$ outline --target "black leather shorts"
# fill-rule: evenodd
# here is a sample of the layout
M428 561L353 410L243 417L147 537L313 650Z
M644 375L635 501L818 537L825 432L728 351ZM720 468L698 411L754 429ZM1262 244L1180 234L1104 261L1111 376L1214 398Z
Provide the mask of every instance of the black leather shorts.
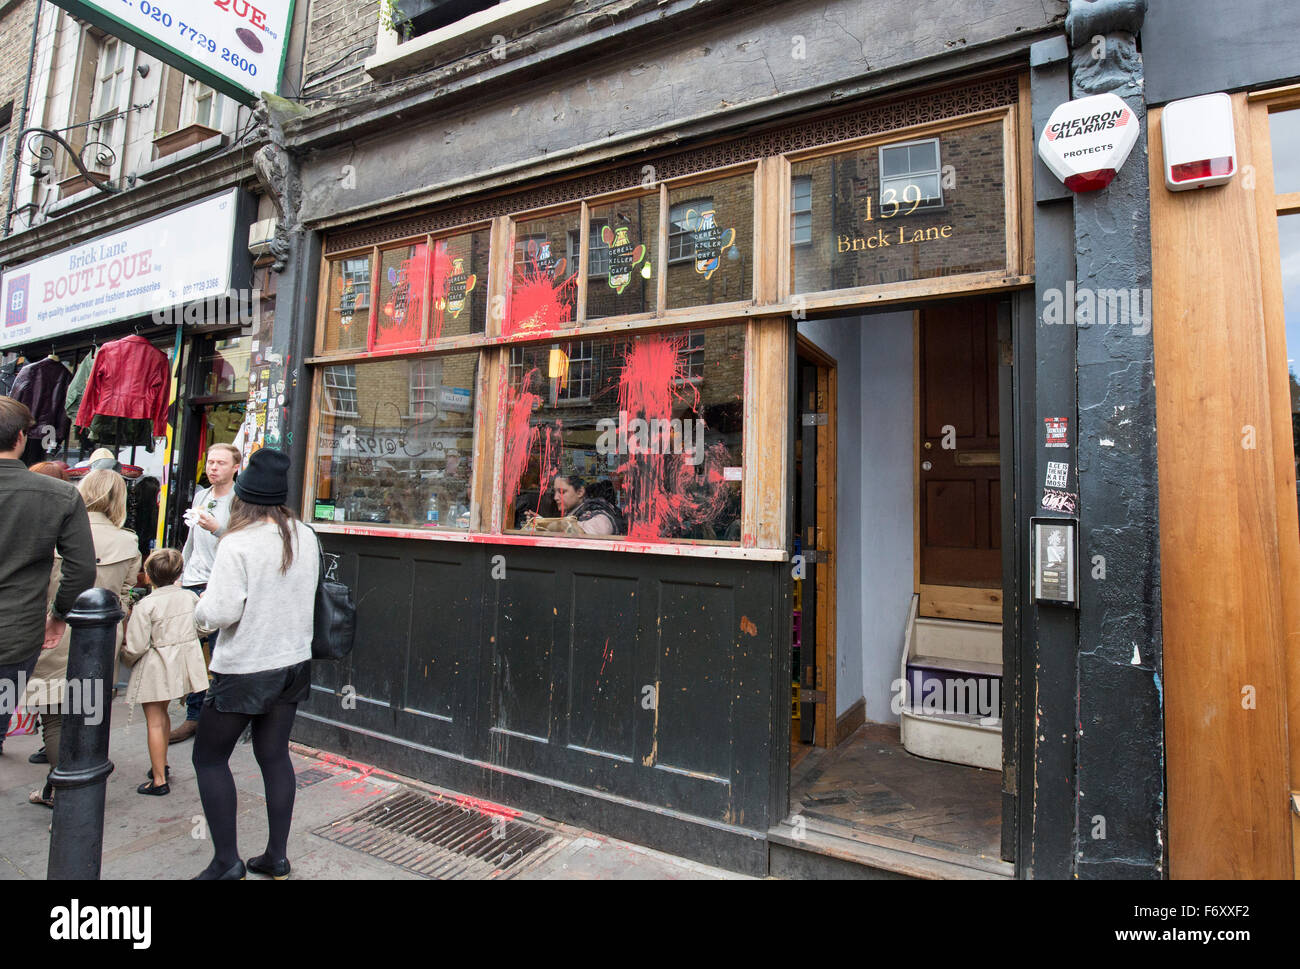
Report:
M203 702L214 706L218 712L252 715L265 714L279 703L298 703L307 700L310 687L311 660L306 660L296 665L251 673L214 673Z

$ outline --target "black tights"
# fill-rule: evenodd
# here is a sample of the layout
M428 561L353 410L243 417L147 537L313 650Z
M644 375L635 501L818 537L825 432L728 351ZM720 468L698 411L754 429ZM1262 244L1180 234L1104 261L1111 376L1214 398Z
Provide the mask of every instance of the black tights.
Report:
M228 761L241 734L251 720L254 753L263 776L269 831L266 854L271 861L285 858L296 788L296 778L288 750L288 742L296 711L297 703L279 703L266 714L254 715L220 712L209 702L202 707L194 744L192 761L196 771L200 796L214 848L214 859L209 868L214 875L227 871L239 860L236 827L237 792Z

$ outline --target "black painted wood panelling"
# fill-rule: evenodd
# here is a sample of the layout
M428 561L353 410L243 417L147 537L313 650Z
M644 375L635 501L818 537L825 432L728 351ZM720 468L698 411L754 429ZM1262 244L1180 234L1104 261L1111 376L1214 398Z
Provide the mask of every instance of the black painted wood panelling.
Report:
M341 557L338 575L351 583L360 608L357 647L346 662L315 664L313 697L303 710L344 729L355 728L385 737L397 765L403 744L435 749L489 778L502 771L538 777L711 821L765 831L771 810L774 717L785 713L785 690L773 690L773 670L789 669L788 602L782 599L783 565L564 549L507 548L395 539L324 536L325 549ZM491 578L495 555L505 555L506 577ZM470 794L492 797L492 781ZM448 776L467 776L448 762Z

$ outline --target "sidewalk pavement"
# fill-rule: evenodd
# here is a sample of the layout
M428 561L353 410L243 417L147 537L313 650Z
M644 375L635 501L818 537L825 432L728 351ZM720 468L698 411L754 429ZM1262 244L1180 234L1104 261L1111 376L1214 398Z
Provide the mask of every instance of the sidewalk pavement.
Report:
M459 805L471 823L473 811L486 814L489 826L499 815L527 822L553 836L516 875L521 879L640 879L663 880L741 879L745 876L679 858L523 812L492 805L330 754L293 744L290 752L299 779L288 851L294 879L423 879L422 874L315 834L316 829L403 792ZM171 793L160 798L136 793L149 768L144 713L139 709L130 725L126 705L120 699L112 702L109 758L116 767L108 779L101 878L108 880L149 879L188 879L208 865L212 855L191 761L193 741L170 746ZM28 793L43 786L48 766L30 764L27 757L41 746L39 736L12 736L6 739L0 761L0 879L45 879L52 811L28 802ZM239 851L245 859L264 850L267 830L261 777L250 743L238 743L230 762L238 792ZM169 707L174 727L185 717L182 701Z

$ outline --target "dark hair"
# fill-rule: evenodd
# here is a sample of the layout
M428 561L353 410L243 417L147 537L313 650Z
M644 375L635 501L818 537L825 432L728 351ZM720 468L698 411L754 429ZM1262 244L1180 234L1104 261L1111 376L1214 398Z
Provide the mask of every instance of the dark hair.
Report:
M294 540L294 530L291 523L297 518L292 510L284 505L262 505L245 501L237 495L232 496L229 520L225 535L229 534L262 521L272 521L278 528L283 546L282 550L281 573L286 574L294 558L293 544Z
M162 548L151 553L144 562L144 569L150 582L156 587L161 587L173 584L182 574L184 566L182 554L178 550L171 548Z
M586 490L589 486L590 482L585 478L575 473L562 473L555 474L555 479L564 479L575 491L580 490Z
M0 395L0 451L11 451L16 449L19 433L30 433L35 424L33 417L27 406L11 397Z

